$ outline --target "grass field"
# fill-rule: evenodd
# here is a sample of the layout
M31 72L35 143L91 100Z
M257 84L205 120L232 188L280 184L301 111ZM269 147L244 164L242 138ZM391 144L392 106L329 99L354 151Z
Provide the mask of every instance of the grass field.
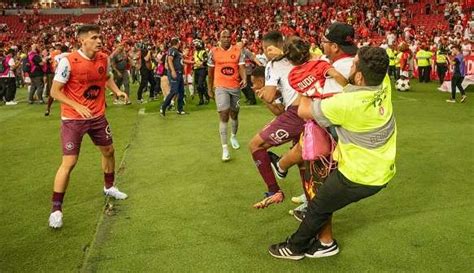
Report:
M268 246L284 239L296 229L299 223L287 213L294 206L289 200L264 210L254 210L251 205L260 199L265 188L245 146L253 135L271 119L271 114L262 106L242 107L239 137L242 148L232 152L232 162L221 164L217 116L213 104L198 109L195 101L187 103L190 115L180 117L171 112L164 120L158 113L159 101L141 105L121 106L111 105L108 109L108 118L114 134L118 172L117 183L130 196L127 201L113 202L113 210L105 214L99 153L87 136L84 141L79 162L72 175L64 206L64 226L60 231L49 230L47 223L53 179L61 158L59 139L59 106L54 104L52 117L43 117L44 106L25 104L26 89L19 90L18 97L22 102L14 107L0 106L0 272L302 272L474 272L474 205L472 175L474 163L474 92L469 92L471 101L464 104L446 104L447 94L436 90L437 84L420 85L412 82L412 92L393 94L398 127L397 174L386 189L373 197L352 205L334 215L334 232L342 253L331 258L293 262L274 259L267 252ZM280 184L288 197L298 195L301 191L297 172L294 168L287 179ZM285 146L274 150L280 153L289 148Z

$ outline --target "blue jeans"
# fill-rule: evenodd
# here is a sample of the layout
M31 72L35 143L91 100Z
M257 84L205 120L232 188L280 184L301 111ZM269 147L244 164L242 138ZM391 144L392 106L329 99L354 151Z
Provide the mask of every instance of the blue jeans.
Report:
M184 100L184 82L183 73L181 72L177 72L177 78L173 79L170 73L168 73L168 77L170 84L170 91L161 107L164 112L170 104L172 100L176 95L178 96L178 100L177 111L181 112L182 110L183 112Z

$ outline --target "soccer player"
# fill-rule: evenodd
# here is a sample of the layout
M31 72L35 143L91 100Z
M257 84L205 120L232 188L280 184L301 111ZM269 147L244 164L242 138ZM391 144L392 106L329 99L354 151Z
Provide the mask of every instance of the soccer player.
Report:
M288 84L288 75L294 66L289 62L287 58L281 57L275 59L269 54L268 49L274 47L281 49L283 48L283 36L281 32L277 31L272 31L263 36L263 43L264 53L270 61L266 66L265 79L265 87L255 92L265 103L271 103L275 100L277 93L277 89L281 93L283 102L285 106L285 112L278 116L268 124L257 134L252 138L249 144L249 149L256 166L266 185L268 190L262 200L253 205L256 208L264 208L274 203L281 203L284 199L284 195L277 183L271 165L271 159L267 151L271 147L279 146L290 141L297 142L303 129L304 121L298 117L297 112L299 101L297 92Z
M61 138L63 153L62 162L56 174L53 191L52 202L52 210L49 220L49 226L53 228L60 228L63 224L62 204L71 173L77 162L83 136L87 133L102 154L102 166L105 184L103 193L116 199L126 199L127 195L114 186L115 161L111 130L105 116L105 87L110 88L114 94L127 100L127 94L119 90L109 73L108 55L100 52L102 48L102 42L99 25L83 25L77 30L77 35L82 47L61 60L57 68L52 87L52 96L61 103L61 114L62 118L61 133Z
M339 138L334 155L339 164L337 168L331 172L323 184L319 187L317 195L309 202L307 214L297 231L284 242L270 246L269 251L273 257L286 259L299 260L305 257L316 258L329 256L337 246L335 240L332 246L323 247L319 239L313 239L330 219L333 213L350 204L373 195L383 189L395 174L396 138L396 126L391 99L391 85L382 82L390 80L386 75L389 64L389 59L384 49L380 48L362 47L354 60L349 79L350 84L345 87L343 92L323 100L312 100L308 98L302 98L298 111L298 115L305 119L313 118L322 126L331 126L336 125L336 131Z
M208 59L208 91L211 98L215 98L218 112L220 118L219 129L222 148L222 162L230 161L230 154L227 143L228 133L228 122L230 117L232 130L230 141L233 149L239 149L240 145L236 137L238 129L238 117L240 106L240 89L246 86L246 80L245 63L241 48L231 44L231 36L229 30L223 30L220 34L220 46L211 49Z

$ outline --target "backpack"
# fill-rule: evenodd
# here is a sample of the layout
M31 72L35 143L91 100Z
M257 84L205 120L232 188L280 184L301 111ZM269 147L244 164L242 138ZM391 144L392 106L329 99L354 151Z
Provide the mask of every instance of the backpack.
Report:
M7 69L6 59L5 57L0 57L0 73L4 73Z
M32 72L31 71L31 65L29 61L28 57L22 60L22 68L23 72L28 73Z

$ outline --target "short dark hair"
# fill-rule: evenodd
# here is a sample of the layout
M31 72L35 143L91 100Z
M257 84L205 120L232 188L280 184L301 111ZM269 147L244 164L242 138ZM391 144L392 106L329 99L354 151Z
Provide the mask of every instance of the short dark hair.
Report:
M270 44L276 45L280 45L282 44L284 40L283 35L280 31L270 31L263 36L262 41L272 43Z
M63 53L68 52L69 48L65 45L62 45L60 49L61 53Z
M461 46L460 46L456 44L454 45L452 45L451 49L458 49L456 50L461 51Z
M383 48L377 47L370 47L366 46L359 49L357 54L359 59L356 65L356 69L361 72L364 78L365 82L367 86L375 86L380 85L383 81L387 73L389 65L389 60L388 56L386 52Z
M171 39L170 44L172 46L174 46L178 44L180 40L178 37L175 37Z
M265 78L265 67L263 66L258 66L253 70L251 75L254 77L259 78Z
M77 36L79 36L87 33L92 31L93 32L101 33L100 32L100 27L98 25L94 24L86 24L79 26L77 29Z

